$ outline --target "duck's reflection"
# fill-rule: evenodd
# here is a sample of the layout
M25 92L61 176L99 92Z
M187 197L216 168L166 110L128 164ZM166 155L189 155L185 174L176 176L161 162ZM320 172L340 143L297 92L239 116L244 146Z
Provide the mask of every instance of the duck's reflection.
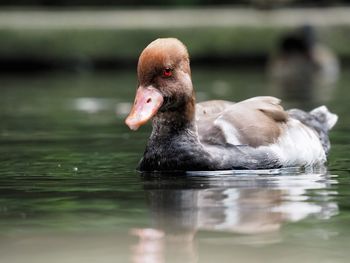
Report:
M335 182L334 178L326 173L270 175L253 175L201 177L197 176L188 177L144 178L144 188L147 195L151 213L152 224L151 228L132 229L131 234L138 236L138 243L133 249L134 262L167 262L172 259L183 262L191 262L196 261L197 255L196 242L199 232L206 234L227 235L235 236L245 234L241 242L249 243L247 236L251 237L251 241L256 243L258 235L264 235L258 242L279 242L278 231L285 222L295 222L310 216L326 219L338 213L337 203L330 197L336 193L329 190L331 184Z

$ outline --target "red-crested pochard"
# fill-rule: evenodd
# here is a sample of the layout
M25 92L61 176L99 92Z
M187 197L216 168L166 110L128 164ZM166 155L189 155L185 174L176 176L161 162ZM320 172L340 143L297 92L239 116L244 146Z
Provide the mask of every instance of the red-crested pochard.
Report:
M295 109L284 112L279 99L272 97L256 97L236 103L225 101L209 101L196 104L191 78L191 72L188 52L183 43L174 38L156 39L144 49L139 58L137 70L138 78L138 87L134 104L126 122L130 129L135 130L152 118L153 129L145 150L144 155L139 164L138 171L177 171L212 170L249 169L264 169L295 166L307 166L325 163L330 146L327 132L333 127L337 120L337 116L329 112L324 105L310 112L306 112Z

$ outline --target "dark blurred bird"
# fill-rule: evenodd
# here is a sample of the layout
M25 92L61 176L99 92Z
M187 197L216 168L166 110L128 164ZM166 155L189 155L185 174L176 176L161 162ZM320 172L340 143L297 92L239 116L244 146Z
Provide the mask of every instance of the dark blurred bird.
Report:
M329 88L335 83L339 76L340 66L337 58L332 51L317 41L315 30L312 26L306 25L298 29L283 36L279 42L277 52L271 58L268 65L269 74L272 78L274 84L277 84L278 91L283 93L278 95L292 99L301 99L321 101L329 97Z

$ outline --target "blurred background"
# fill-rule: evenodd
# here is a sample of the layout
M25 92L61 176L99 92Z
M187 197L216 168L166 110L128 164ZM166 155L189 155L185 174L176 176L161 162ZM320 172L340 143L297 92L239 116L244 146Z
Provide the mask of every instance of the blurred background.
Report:
M350 132L350 0L239 0L184 0L154 1L142 0L0 0L0 251L2 263L31 262L214 262L230 262L234 259L244 262L349 262ZM260 95L269 95L281 98L285 108L297 107L308 110L324 104L340 118L330 135L332 147L326 169L305 171L298 169L268 174L199 175L184 177L144 178L134 170L142 155L151 130L150 124L133 133L123 124L134 98L137 83L136 67L139 54L150 42L159 37L177 37L187 46L191 59L192 74L197 100L220 99L237 101Z
M317 39L331 48L341 59L343 63L348 63L350 56L349 37L349 1L341 0L320 1L302 0L270 0L212 1L204 0L184 1L180 0L166 1L82 1L33 1L12 0L14 1L1 1L0 18L0 71L67 69L78 70L105 69L135 65L138 55L146 44L158 37L177 36L188 46L193 63L227 63L231 66L254 65L261 65L265 63L272 52L277 48L279 39L287 32L302 25L309 24L317 29Z

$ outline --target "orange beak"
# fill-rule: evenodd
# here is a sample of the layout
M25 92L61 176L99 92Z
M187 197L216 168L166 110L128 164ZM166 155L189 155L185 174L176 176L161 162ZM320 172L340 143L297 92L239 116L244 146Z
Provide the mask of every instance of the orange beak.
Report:
M128 116L125 121L126 125L132 130L136 130L144 124L154 116L163 103L163 97L161 93L156 89L152 87L148 87L144 88L142 87L138 87L135 99L134 104L129 115Z

